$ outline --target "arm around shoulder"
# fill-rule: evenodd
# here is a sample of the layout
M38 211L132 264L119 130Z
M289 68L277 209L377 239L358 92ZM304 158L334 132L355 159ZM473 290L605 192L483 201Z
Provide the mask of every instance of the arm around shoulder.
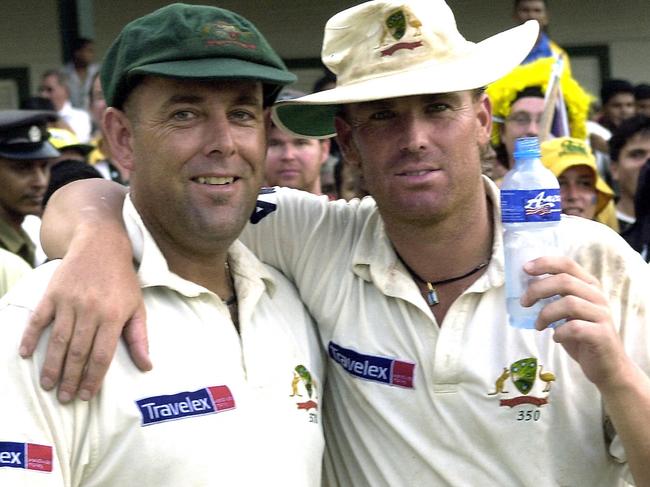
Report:
M76 238L82 238L85 232L90 232L97 244L113 240L115 235L121 232L126 239L126 232L123 228L121 213L123 204L127 189L119 184L101 179L88 179L70 183L54 193L45 210L41 230L41 238L43 247L49 258L59 258L64 256Z
M65 255L63 261L53 276L25 331L20 347L21 356L28 357L33 352L41 334L46 327L53 324L41 376L41 385L48 390L59 383L59 399L66 402L72 399L78 391L83 399L88 399L97 392L114 354L120 335L127 324L125 335L136 365L145 371L151 368L148 356L143 304L138 280L133 268L131 245L122 221L121 211L126 190L119 185L101 180L86 180L68 184L54 195L44 217L43 236L49 255Z

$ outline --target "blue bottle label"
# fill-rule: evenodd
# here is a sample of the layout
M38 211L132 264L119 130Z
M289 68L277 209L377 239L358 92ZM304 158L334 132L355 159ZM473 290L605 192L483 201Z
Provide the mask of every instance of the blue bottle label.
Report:
M501 190L500 194L502 219L502 223L542 222L559 221L561 217L561 206L560 193L559 189L538 189L536 190Z

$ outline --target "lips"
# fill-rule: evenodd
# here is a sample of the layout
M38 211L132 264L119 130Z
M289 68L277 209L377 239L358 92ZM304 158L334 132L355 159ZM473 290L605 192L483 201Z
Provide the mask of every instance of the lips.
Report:
M563 209L563 213L571 215L580 216L584 213L584 209L583 208L575 207L566 207L564 208Z
M417 176L422 176L434 171L433 169L424 169L426 170L422 170L404 171L397 174L400 176L406 176L410 177Z
M207 185L216 186L228 185L234 183L238 178L230 176L225 177L213 176L199 176L191 179L193 181L199 184Z
M41 204L44 196L44 194L39 194L37 195L24 195L22 199L32 204Z

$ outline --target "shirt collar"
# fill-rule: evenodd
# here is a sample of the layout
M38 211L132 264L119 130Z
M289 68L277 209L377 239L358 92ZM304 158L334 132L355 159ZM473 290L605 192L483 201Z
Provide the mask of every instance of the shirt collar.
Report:
M375 283L385 294L394 295L393 288L402 286L404 278L413 280L399 259L385 231L384 224L373 198L364 198L364 204L373 204L374 208L366 220L357 243L352 251L352 271L358 276L366 281ZM491 204L494 234L493 239L491 259L486 271L470 288L468 291L483 292L492 287L503 285L504 277L503 232L501 222L500 201L499 190L492 180L483 175L483 180L488 200Z
M123 217L133 248L134 260L138 268L138 275L142 288L161 286L170 288L187 297L196 297L203 293L214 294L202 286L181 277L170 270L164 256L157 245L154 239L144 224L129 195L127 195L123 209ZM276 286L275 280L267 269L238 239L231 246L228 252L228 261L240 302L253 295L259 296L260 292L267 292L272 295Z

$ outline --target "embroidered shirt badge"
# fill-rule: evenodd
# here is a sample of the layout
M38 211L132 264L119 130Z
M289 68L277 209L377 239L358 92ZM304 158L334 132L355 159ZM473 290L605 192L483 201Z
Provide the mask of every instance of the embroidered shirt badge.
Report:
M306 401L296 402L298 410L303 409L307 411L311 409L318 410L318 400L315 380L307 368L303 365L297 365L294 369L293 374L293 378L291 382L291 393L289 397L295 397L304 398Z
M539 407L548 403L548 393L550 392L552 384L556 379L555 375L551 372L543 370L543 365L539 364L537 358L529 357L517 361L511 364L510 367L504 367L502 372L495 381L494 390L487 395L498 395L500 398L500 406L512 407L524 404L531 404ZM544 383L543 389L536 385L537 379ZM512 397L511 394L516 394L518 391L521 395ZM530 395L532 391L537 395ZM511 389L513 385L515 390Z

